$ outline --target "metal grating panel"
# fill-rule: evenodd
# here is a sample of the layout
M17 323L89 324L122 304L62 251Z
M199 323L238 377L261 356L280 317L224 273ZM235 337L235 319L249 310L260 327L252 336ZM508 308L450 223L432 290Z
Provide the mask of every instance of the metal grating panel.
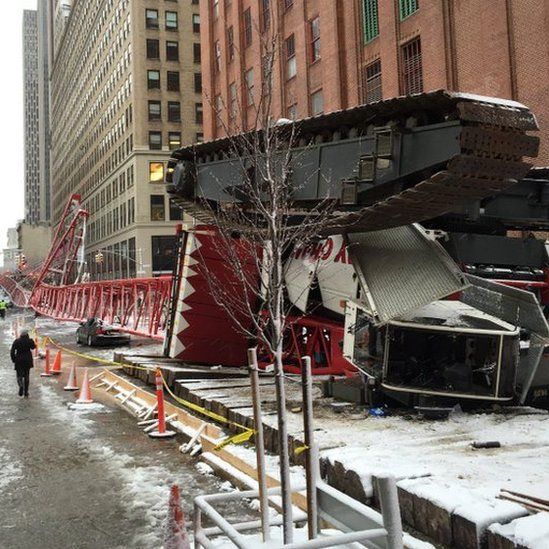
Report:
M538 302L533 293L494 282L471 275L466 275L470 285L462 294L460 300L465 303L485 312L536 334L545 340L549 340L549 327Z
M417 224L388 229L348 235L349 243L349 251L360 279L364 298L373 314L375 322L385 323L407 312L462 290L467 284L463 274L446 253L438 244L428 239L423 230Z

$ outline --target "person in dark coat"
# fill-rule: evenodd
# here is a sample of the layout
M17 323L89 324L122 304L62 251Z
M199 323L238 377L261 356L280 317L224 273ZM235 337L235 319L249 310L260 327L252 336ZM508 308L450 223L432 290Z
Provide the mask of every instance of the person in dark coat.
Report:
M28 397L29 381L29 373L31 368L33 368L33 363L32 350L36 348L35 341L31 338L30 338L27 330L22 330L20 337L13 342L11 349L11 359L14 364L14 369L16 370L17 380L19 388L19 396L23 396Z

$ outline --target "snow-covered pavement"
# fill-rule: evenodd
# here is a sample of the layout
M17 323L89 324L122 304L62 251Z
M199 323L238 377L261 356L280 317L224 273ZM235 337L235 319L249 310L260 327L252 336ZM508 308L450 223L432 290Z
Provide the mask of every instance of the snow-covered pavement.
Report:
M0 326L0 547L8 549L61 548L155 548L161 546L162 524L166 512L170 484L179 484L186 513L190 512L194 495L219 491L220 482L214 477L199 474L190 459L176 451L177 441L154 441L145 436L137 427L133 418L117 408L97 404L88 411L69 410L67 404L74 401L75 396L62 390L67 373L58 378L40 379L40 368L36 366L31 376L30 399L18 397L15 375L8 355L12 339L9 322ZM64 325L59 331L68 340L76 327ZM248 509L232 509L230 513L249 515Z

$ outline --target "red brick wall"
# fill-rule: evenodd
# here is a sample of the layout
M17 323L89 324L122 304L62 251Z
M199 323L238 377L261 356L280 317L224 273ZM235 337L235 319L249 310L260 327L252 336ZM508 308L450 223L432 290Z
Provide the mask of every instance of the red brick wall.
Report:
M272 100L273 117L287 116L288 107L297 102L297 117L311 116L310 96L315 90L323 89L324 113L354 106L362 102L362 68L378 58L381 62L383 98L401 95L400 56L401 46L418 35L421 39L424 91L445 88L522 101L535 111L541 126L542 149L536 165L549 165L549 36L549 3L534 0L421 0L419 10L403 21L399 21L398 0L378 0L380 36L364 45L362 22L362 0L295 0L291 8L284 12L282 0L271 0L271 17L277 30L278 48ZM228 106L228 87L231 82L237 82L240 100L245 97L244 72L254 66L255 93L259 99L261 71L260 0L240 0L220 1L220 17L214 21L209 8L210 0L201 0L205 139L211 139L225 134L224 128L216 126L212 98L221 93L224 105ZM321 43L321 60L310 64L310 18L320 15ZM297 76L287 81L283 42L292 32L295 36ZM242 48L242 13L247 7L251 8L254 22L252 46ZM227 63L226 30L231 24L234 29L236 55L233 63ZM222 52L222 66L219 74L213 74L213 48L216 38L220 41ZM250 127L253 111L243 106L236 129ZM226 123L228 119L226 108L223 114Z

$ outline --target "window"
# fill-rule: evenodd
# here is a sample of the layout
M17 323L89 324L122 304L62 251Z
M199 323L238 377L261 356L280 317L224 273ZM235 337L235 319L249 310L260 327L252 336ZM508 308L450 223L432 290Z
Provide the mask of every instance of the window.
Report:
M249 47L252 42L252 24L251 9L247 8L244 12L243 17L244 25L243 23L244 31L244 47Z
M162 182L164 179L164 164L161 162L149 162L149 182Z
M421 46L420 38L418 37L405 44L401 47L402 61L402 76L403 94L408 95L408 94L421 93L423 90L422 65Z
M162 133L157 131L149 131L149 148L152 150L161 150L162 148Z
M234 31L233 26L230 26L227 30L227 47L228 59L230 63L234 58Z
M381 100L382 98L381 62L378 60L364 67L363 74L363 103L369 103Z
M238 108L237 99L237 90L236 85L234 82L229 85L229 114L230 120L235 120L236 118Z
M313 63L319 59L320 59L320 27L319 16L310 21L311 45L311 60Z
M179 46L178 42L174 41L167 41L166 44L166 59L169 60L175 61L179 60Z
M168 121L174 122L178 122L181 121L181 107L180 102L173 101L169 101L168 104Z
M196 63L200 63L201 61L201 47L200 43L193 43L193 62Z
M150 217L151 221L165 221L165 210L164 195L150 195Z
M364 42L366 43L376 38L379 34L378 7L378 0L363 0L363 30Z
M261 21L262 25L262 29L264 32L268 30L270 26L270 0L262 0L262 7L261 14L262 16Z
M213 16L216 20L219 16L219 0L212 0L212 8Z
M293 0L283 0L285 10L286 9L288 9L292 7L293 5Z
M159 42L159 40L153 39L147 39L146 42L146 54L148 59L159 59L160 55Z
M219 40L216 40L214 44L215 69L215 72L219 72L221 67L221 48Z
M169 145L169 149L172 150L177 149L181 147L181 132L170 132L168 133Z
M202 132L197 132L195 135L195 142L197 143L201 143L204 141L204 137Z
M194 89L195 93L201 93L202 91L202 77L201 73L195 73L194 76Z
M128 250L129 268L128 277L133 279L136 275L136 242L135 238L130 238L128 241Z
M159 101L148 101L148 116L149 120L161 120L161 102Z
M245 76L246 83L247 99L247 106L253 105L254 101L254 75L253 68L246 71Z
M147 9L145 10L146 20L146 28L151 29L159 29L158 10L152 9Z
M168 30L177 30L178 28L178 16L177 12L167 11L165 13L165 28Z
M297 104L292 104L294 105L290 105L287 109L287 115L288 119L293 120L295 120L297 117Z
M192 20L193 32L196 33L200 33L200 15L196 14L193 14L192 16Z
M147 71L148 83L148 89L160 89L160 72L155 70L149 70Z
M152 252L152 269L154 273L165 272L172 272L175 265L176 252L177 246L177 238L174 234L169 236L151 236Z
M293 33L285 40L286 58L286 76L288 80L296 76L296 67L295 44L295 38Z
M176 202L173 198L169 198L169 217L170 221L179 221L183 219L183 211L181 207Z
M198 124L202 124L203 120L203 104L201 103L195 103L195 122Z
M221 127L222 123L221 113L222 111L223 105L221 95L216 95L215 100L215 111L216 127Z
M321 114L323 111L323 94L321 89L311 94L311 107L312 115L315 116Z
M399 0L399 9L400 19L402 20L408 17L412 14L419 9L419 0Z
M168 91L179 91L180 89L180 85L179 72L177 71L168 71L167 74L167 87Z

